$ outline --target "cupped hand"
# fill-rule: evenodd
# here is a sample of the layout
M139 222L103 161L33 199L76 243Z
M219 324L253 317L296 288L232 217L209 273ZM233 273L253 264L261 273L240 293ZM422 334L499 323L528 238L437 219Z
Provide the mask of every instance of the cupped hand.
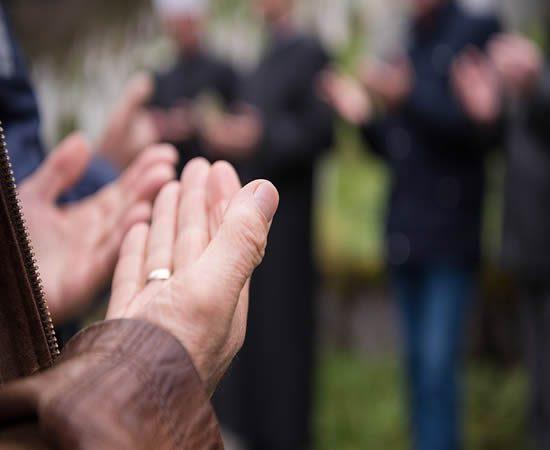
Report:
M400 57L390 62L375 60L368 61L364 63L360 74L360 78L369 93L381 100L389 109L397 109L404 103L412 91L414 80L414 71L408 58L404 57Z
M478 49L472 47L464 51L453 63L451 74L451 80L454 91L464 110L472 120L483 125L489 125L495 122L498 118L502 109L502 99L501 86L494 68L486 56L481 53Z
M373 107L371 99L369 95L360 83L350 76L342 75L332 71L326 71L322 76L320 82L321 97L332 106L335 111L345 120L354 125L361 125L366 123L372 118L373 112Z
M113 287L107 318L138 318L147 320L171 332L188 351L209 393L213 393L215 387L244 341L248 306L248 284L253 271L260 263L264 254L270 224L278 205L278 193L272 184L266 181L255 181L242 188L234 170L228 163L219 162L211 166L205 159L195 159L186 166L180 183L171 183L164 187L155 203L151 225L139 224L130 231L122 247ZM148 274L158 269L170 269L173 274L168 280L147 282Z
M157 146L143 153L116 181L94 195L74 204L60 206L56 203L60 196L78 182L90 161L91 154L88 143L77 133L64 140L32 177L22 184L19 190L22 205L40 270L46 295L53 319L57 323L65 321L83 312L94 298L108 283L112 275L121 243L126 232L137 222L147 221L151 214L151 203L162 186L175 177L173 166L177 158L174 148L166 146Z
M257 149L263 130L263 124L259 113L252 107L248 105L243 105L238 112L230 114L223 114L214 120L208 121L201 125L201 136L206 145L207 149L212 152L214 156L231 159L241 159L251 157Z
M535 87L542 74L543 64L543 58L540 49L530 40L520 35L512 34L502 34L490 42L489 47L489 53L490 59L498 74L507 93L513 96L524 96L530 94Z

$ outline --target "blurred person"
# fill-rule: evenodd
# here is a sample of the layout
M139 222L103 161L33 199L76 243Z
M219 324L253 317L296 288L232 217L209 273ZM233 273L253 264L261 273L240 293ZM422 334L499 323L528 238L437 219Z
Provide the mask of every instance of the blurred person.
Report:
M456 90L470 116L488 131L488 136L494 142L505 146L507 153L507 171L503 231L502 256L504 267L517 276L521 293L525 323L527 351L527 360L531 375L531 426L537 449L550 449L550 433L547 426L550 421L550 361L547 354L547 345L550 341L549 329L550 319L550 240L548 233L550 220L546 204L550 195L550 69L542 53L533 42L519 35L505 34L492 39L487 57L473 49L464 53L455 66L453 77Z
M120 148L118 157L124 159L136 153L145 146L159 141L173 143L178 149L180 159L176 170L179 174L188 161L197 156L206 156L197 131L198 123L209 118L203 115L216 114L218 110L231 105L235 98L238 78L232 67L209 53L203 44L204 24L209 5L209 0L153 0L154 7L166 32L171 38L177 48L178 55L175 63L169 70L153 75L141 74L131 81L113 114L100 147L110 154L112 148Z
M252 302L249 317L249 334L243 350L224 381L215 401L222 424L245 440L250 449L296 450L309 448L313 385L315 312L314 299L314 270L312 254L312 218L313 174L316 161L332 144L332 111L317 95L318 77L330 59L318 40L297 30L291 20L293 0L260 0L252 2L266 22L270 40L257 67L242 81L238 111L211 122L203 130L207 147L214 158L225 158L236 161L244 179L265 178L271 180L278 188L281 198L279 213L272 226L268 255L254 276L251 287Z
M370 148L386 161L392 172L392 184L387 222L387 259L404 331L413 445L417 450L455 450L462 447L460 366L466 320L475 295L480 258L480 232L485 180L485 157L487 148L479 139L481 127L464 112L450 82L452 62L468 46L484 49L488 41L500 28L498 20L491 16L474 16L464 11L454 0L412 0L410 4L412 16L410 47L382 61L371 61L365 65L359 82L329 72L324 78L323 85L326 98L344 118L362 127L364 137Z
M180 182L166 183L154 204L151 224L134 224L124 239L118 262L106 321L93 324L70 341L62 355L54 361L57 352L47 321L39 320L38 312L47 308L36 295L37 276L22 260L30 255L26 236L14 225L22 221L11 178L0 179L0 227L2 231L0 281L4 301L0 302L0 348L2 352L0 371L0 447L4 449L86 448L103 449L223 449L209 397L245 338L249 277L263 257L269 226L278 205L277 190L268 182L257 180L242 188L233 167L224 162L212 166L202 158L188 164ZM88 241L59 238L82 233L82 212L115 207L118 192L111 186L63 211L54 200L79 179L89 162L89 155L73 137L21 186L21 195L41 212L26 217L30 227L40 229L32 238L39 257L45 261L44 283L56 286L72 285L74 289L52 293L49 298L64 303L89 294L88 290L97 288L105 274L100 256L83 259L77 267L75 256L88 253ZM106 233L121 238L131 221L135 223L136 211L129 211L123 220L94 221L87 227L92 234ZM93 244L98 254L105 256L105 246L112 247L112 239ZM0 161L1 171L9 170L7 155L3 147ZM66 270L49 270L62 264ZM11 229L16 231L11 239L6 239ZM55 245L57 253L44 250ZM61 169L75 166L72 172Z

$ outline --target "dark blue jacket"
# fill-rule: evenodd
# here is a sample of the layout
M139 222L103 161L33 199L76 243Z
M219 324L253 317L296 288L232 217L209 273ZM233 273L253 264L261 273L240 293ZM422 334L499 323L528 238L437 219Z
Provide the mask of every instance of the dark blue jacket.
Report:
M43 161L46 154L40 136L40 120L39 111L36 99L25 65L22 53L13 36L4 10L0 2L0 119L2 123L17 183L21 182L38 168ZM117 177L117 172L109 163L99 158L95 158L81 182L64 198L68 201L75 200L91 194Z
M398 111L364 127L364 136L373 149L387 161L392 173L392 188L387 223L387 252L390 265L413 263L427 264L445 262L470 265L477 265L480 255L480 232L485 180L485 164L486 148L481 142L479 130L468 118L453 93L450 83L451 66L456 56L471 44L483 49L489 38L501 29L496 17L474 16L464 12L454 1L442 5L433 18L430 28L413 25L408 55L416 75L412 92Z

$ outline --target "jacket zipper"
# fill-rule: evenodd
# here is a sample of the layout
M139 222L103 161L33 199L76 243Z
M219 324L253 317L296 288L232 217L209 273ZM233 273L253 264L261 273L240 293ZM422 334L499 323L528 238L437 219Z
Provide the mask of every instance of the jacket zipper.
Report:
M52 319L47 304L39 273L38 266L29 235L25 220L23 216L21 204L18 196L16 184L8 152L3 128L0 121L0 175L1 181L5 186L7 197L7 204L14 223L16 239L23 257L24 266L31 285L33 296L34 297L51 356L54 361L60 354L59 347Z

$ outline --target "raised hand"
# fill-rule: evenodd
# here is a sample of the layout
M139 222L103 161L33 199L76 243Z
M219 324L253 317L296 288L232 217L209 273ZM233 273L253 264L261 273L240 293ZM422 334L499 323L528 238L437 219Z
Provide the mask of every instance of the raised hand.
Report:
M480 124L488 125L494 123L499 117L502 107L502 97L501 86L494 68L485 55L475 48L469 48L460 55L453 64L452 71L452 84L456 95L460 101L464 109L471 119Z
M387 62L375 60L365 62L361 71L360 78L370 94L378 98L390 109L395 109L400 107L410 94L413 86L414 76L413 69L409 61L406 57L401 57L392 62Z
M107 126L99 140L98 149L100 154L122 169L128 166L139 153L149 146L157 143L163 139L157 127L153 116L145 107L153 94L154 82L149 74L139 74L132 79L126 88L119 102L116 106L107 122Z
M335 111L345 120L354 125L361 125L369 121L373 114L373 106L370 96L359 82L348 76L338 74L332 71L326 71L322 76L320 81L321 97L332 106Z
M503 34L493 40L489 46L489 53L490 59L501 81L506 93L513 96L524 96L530 94L536 85L542 74L543 60L541 53L537 46L530 40L520 35L512 34Z
M106 286L113 272L121 242L127 231L137 222L147 221L151 214L151 203L162 186L175 177L173 166L177 158L175 150L167 146L158 146L145 152L121 175L120 179L96 194L78 203L59 207L56 200L78 181L88 165L91 155L88 143L76 133L63 141L37 172L22 185L19 190L24 212L40 269L47 298L54 321L60 323L84 311L97 293Z
M214 156L230 159L238 159L250 157L255 152L260 141L263 129L263 125L260 117L257 111L251 106L245 105L236 113L230 114L223 114L216 118L201 125L201 137L205 141L207 149L211 151Z
M278 205L278 193L271 183L260 180L253 182L241 189L237 175L228 163L220 162L211 166L205 159L195 159L186 166L180 183L171 183L164 187L154 204L152 225L138 224L130 231L123 244L115 277L107 318L138 318L147 320L164 328L177 337L189 353L210 395L242 344L245 336L248 305L248 283L253 271L263 258L269 227Z

